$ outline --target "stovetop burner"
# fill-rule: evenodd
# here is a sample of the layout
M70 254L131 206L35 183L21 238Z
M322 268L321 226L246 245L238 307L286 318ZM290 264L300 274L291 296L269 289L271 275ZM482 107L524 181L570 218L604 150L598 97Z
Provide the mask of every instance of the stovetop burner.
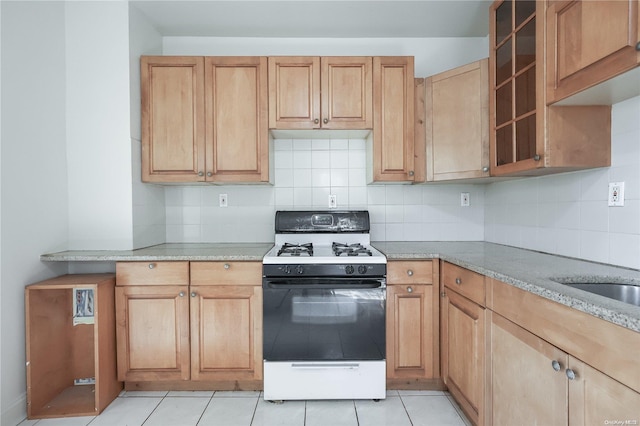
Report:
M288 243L284 243L277 253L277 256L309 256L309 257L313 256L313 243L296 244Z
M333 242L332 247L333 254L336 256L340 256L344 255L349 256L358 256L363 255L368 256L372 256L371 250L365 247L361 243L348 244Z

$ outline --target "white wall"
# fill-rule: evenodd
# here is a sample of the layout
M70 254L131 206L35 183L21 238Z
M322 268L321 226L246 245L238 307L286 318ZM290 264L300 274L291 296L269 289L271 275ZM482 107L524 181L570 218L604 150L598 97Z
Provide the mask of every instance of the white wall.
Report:
M136 7L129 7L129 30L130 94L131 152L132 160L131 164L133 197L133 248L139 248L164 243L166 230L165 205L164 187L157 185L143 184L141 180L141 107L140 84L140 55L162 55L162 37Z
M486 189L485 240L509 245L640 269L640 97L635 97L614 105L612 112L612 167L537 178L533 178L490 184ZM608 182L625 181L625 207L607 207Z
M129 59L129 29L128 2L124 0L112 1L66 2L65 9L66 30L67 134L67 150L69 205L69 249L129 249L133 247L132 155L130 118Z
M279 38L249 38L199 37L163 37L163 55L195 55L246 56L259 55L299 55L340 56L344 55L399 56L415 56L415 77L426 77L471 62L488 57L488 41L487 37L479 38Z
M1 425L15 425L26 416L24 285L66 272L66 265L40 263L39 254L65 248L68 233L65 108L65 57L64 4L57 2L16 2L4 1L0 3L1 17L1 118L1 222L1 341Z

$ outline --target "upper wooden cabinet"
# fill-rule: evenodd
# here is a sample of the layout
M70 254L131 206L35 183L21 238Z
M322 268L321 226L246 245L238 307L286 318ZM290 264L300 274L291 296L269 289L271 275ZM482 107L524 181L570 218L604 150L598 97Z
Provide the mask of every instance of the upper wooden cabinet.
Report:
M547 48L547 103L551 104L640 65L640 9L638 0L600 1L573 1L550 1L546 12L547 16L546 38Z
M142 114L142 168L143 182L265 182L269 180L269 140L267 119L267 62L265 57L141 57Z
M415 181L414 135L414 57L373 57L373 97L374 111L373 142L369 144L370 150L368 163L371 168L367 180L375 182L411 182Z
M372 108L372 57L269 57L269 127L273 129L371 129L373 117Z
M546 3L542 1L497 0L490 6L490 61L489 65L490 85L490 148L491 176L515 175L537 175L610 165L610 106L546 106L545 48L544 37L546 19Z
M423 119L425 126L426 150L426 181L434 181L488 177L490 168L489 164L489 141L488 58L429 77L425 81L425 115Z

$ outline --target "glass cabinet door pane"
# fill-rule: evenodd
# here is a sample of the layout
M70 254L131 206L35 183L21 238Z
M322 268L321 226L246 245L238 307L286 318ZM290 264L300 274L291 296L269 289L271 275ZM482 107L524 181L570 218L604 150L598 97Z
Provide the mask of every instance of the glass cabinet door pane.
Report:
M515 78L516 104L516 118L526 113L536 109L536 67L534 66Z
M516 39L516 73L535 61L536 49L535 18L516 32L515 41Z
M515 4L515 16L516 20L515 25L516 28L522 24L528 18L534 13L535 13L536 3L535 1L530 1L518 0L514 2Z
M508 83L496 90L496 124L497 126L508 121L512 120L513 116L512 111L512 83L508 82Z
M512 126L511 124L496 130L496 164L499 166L513 162L513 133Z
M536 115L534 114L516 122L516 161L524 160L533 158L536 153Z
M510 39L503 45L497 49L496 54L496 86L510 78L513 74L512 65L512 39Z
M500 43L511 33L513 29L512 20L512 5L511 0L505 0L496 10L496 45Z

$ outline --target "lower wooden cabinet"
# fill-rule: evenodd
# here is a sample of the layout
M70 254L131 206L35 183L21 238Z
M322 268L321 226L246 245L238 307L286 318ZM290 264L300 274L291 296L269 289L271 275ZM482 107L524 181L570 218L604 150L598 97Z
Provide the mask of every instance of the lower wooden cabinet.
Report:
M156 270L175 270L178 265L169 265L165 262L154 263L152 268L137 267L129 262L116 264L122 281L116 288L116 307L118 362L118 377L125 382L170 382L189 381L194 389L200 388L198 382L214 383L214 387L237 389L240 382L257 384L262 378L262 295L260 269L257 262L190 262L188 274L197 285L156 285L162 281ZM150 282L155 285L136 285L136 282ZM190 389L189 385L175 386L180 389ZM148 276L156 276L152 281Z
M515 324L494 313L491 323L492 385L493 394L492 411L493 424L550 424L557 425L636 424L640 419L640 394Z
M433 293L438 291L433 283L438 281L438 263L430 261L392 261L388 265L387 308L387 388L407 389L415 386L423 388L437 386L439 377L438 318L438 297Z

